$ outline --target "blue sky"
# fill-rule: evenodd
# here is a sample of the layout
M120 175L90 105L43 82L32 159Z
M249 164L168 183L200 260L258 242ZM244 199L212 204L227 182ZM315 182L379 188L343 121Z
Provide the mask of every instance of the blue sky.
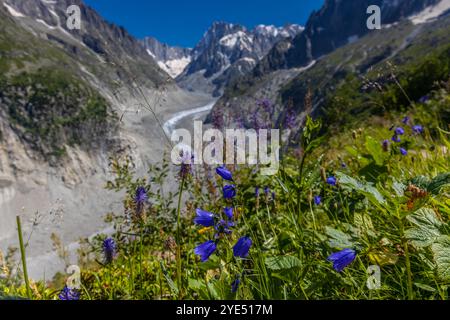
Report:
M200 39L204 33L214 21L224 21L234 23L238 23L250 28L260 24L273 24L279 26L289 23L305 24L312 10L320 8L324 0L193 0L189 1L183 0L85 0L86 3L95 9L107 20L125 27L130 33L139 38L149 35L171 45L177 45L187 47L193 47Z

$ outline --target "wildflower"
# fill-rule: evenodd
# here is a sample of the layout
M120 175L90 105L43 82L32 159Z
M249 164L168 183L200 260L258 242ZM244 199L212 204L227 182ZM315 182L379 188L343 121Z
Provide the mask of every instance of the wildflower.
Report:
M333 262L333 267L337 272L341 272L349 265L355 260L356 256L356 251L355 251L351 249L343 249L345 250L331 254L327 259L328 261Z
M73 301L80 300L80 294L77 289L73 288L68 288L70 287L65 286L58 296L60 300L67 301Z
M342 162L341 163L341 168L346 169L347 167L346 163Z
M296 125L296 115L294 111L292 109L288 111L285 120L285 127L289 129L293 129Z
M196 213L197 215L194 219L194 223L201 225L205 227L209 227L214 226L214 214L200 209L196 209Z
M194 161L194 156L190 151L186 150L181 150L180 155L180 162L181 162L179 175L181 179L185 179L186 178L191 174L192 174L192 165Z
M216 238L220 237L221 234L230 234L233 232L229 229L233 227L234 227L234 223L229 221L228 222L224 220L220 220L216 225L215 228L218 233L216 234Z
M220 176L225 180L229 181L233 181L232 173L223 166L221 167L216 168L216 173Z
M402 123L407 124L409 123L410 118L407 116L403 118Z
M320 196L314 196L314 202L316 205L320 205L322 200Z
M209 258L216 250L217 247L215 242L211 240L210 240L196 247L194 251L195 253L196 254L200 256L202 262L206 262Z
M239 277L235 279L231 285L231 291L232 293L236 293L239 287L241 281L240 281Z
M400 148L400 153L404 156L408 155L408 151L406 149L402 148Z
M388 140L384 140L382 143L382 147L384 152L388 152L389 150L389 142Z
M240 238L237 242L233 248L233 252L235 257L238 257L245 258L248 256L250 248L252 244L252 240L247 236L243 236L245 237Z
M228 207L224 209L224 212L228 219L231 220L233 219L233 208Z
M397 136L399 135L394 135L391 139L392 141L397 143L401 142L401 139Z
M266 113L271 114L272 114L273 110L273 105L269 99L261 99L263 100L259 100L257 103L258 106L263 108Z
M418 134L422 134L424 130L422 126L420 125L414 125L412 129L414 133Z
M400 135L404 135L405 133L404 129L401 127L399 127L395 129L395 135L400 136Z
M332 186L336 186L337 181L335 177L333 176L329 177L328 177L326 181L327 183L328 184Z
M264 189L264 192L266 196L268 196L270 192L270 188L266 186Z
M272 201L275 201L276 199L276 193L274 192L272 192Z
M260 193L260 189L261 188L257 187L255 189L255 196L258 197L259 197Z
M424 96L419 99L419 103L425 104L423 103L425 103L429 100L429 96L427 95Z
M135 202L137 206L142 206L148 199L148 197L147 192L145 188L141 186L142 187L138 187L135 194L134 201Z
M223 195L225 199L231 199L235 197L236 195L236 189L234 185L227 185L223 187Z
M116 250L117 250L115 241L112 238L108 238L103 241L103 247L102 245L104 255L105 257L105 262L107 263L111 263L113 260L116 254Z

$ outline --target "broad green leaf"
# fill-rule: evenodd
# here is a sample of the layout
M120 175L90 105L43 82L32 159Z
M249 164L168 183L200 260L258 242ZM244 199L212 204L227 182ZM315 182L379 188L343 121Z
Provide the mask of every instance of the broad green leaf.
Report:
M413 185L425 190L427 190L428 186L430 182L428 178L424 176L419 176L412 179L411 182Z
M354 218L354 223L357 228L361 232L368 235L373 236L375 230L371 219L369 215L362 213L355 213Z
M355 179L341 172L337 172L336 175L338 178L340 185L349 188L353 189L367 196L370 201L376 205L385 204L386 201L380 192L371 184L367 182L362 182Z
M437 176L433 179L431 180L426 189L429 192L434 195L438 195L440 191L444 186L449 185L450 185L450 173L445 173Z
M423 208L408 217L408 220L415 226L407 231L406 229L405 235L415 246L420 247L426 247L434 243L441 235L442 228L445 226L437 217L433 210L427 208Z
M365 142L365 146L370 155L372 156L375 161L376 164L381 166L382 165L383 165L385 159L381 145L382 144L370 136L367 136Z
M279 256L275 257L267 257L265 261L266 267L272 270L284 270L299 267L301 266L301 262L297 257L293 256Z
M354 244L352 240L351 236L339 230L331 228L332 227L326 227L325 230L326 234L330 237L329 243L331 247L341 249L354 247Z
M442 280L450 281L450 236L441 236L432 246L432 248L434 259L437 265L437 269L438 275Z

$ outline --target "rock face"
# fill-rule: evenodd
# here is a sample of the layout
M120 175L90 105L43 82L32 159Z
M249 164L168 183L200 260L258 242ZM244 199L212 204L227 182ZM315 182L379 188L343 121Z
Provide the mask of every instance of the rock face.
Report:
M134 79L141 80L145 85L156 86L166 82L169 76L159 68L156 62L146 51L139 40L130 35L124 28L105 21L95 10L84 4L82 0L62 0L58 1L30 0L1 0L7 9L16 13L16 22L38 36L46 39L61 47L69 54L84 64L88 65L102 61L105 68L112 74L105 78L105 73L100 74L104 82L118 80L117 76L128 83L130 79L122 69L128 68ZM81 10L81 30L68 30L67 25L67 18L66 9L72 5L78 5ZM83 49L90 49L91 57L87 57ZM92 55L95 60L91 62ZM116 77L111 75L115 73Z
M192 49L188 48L174 47L164 43L159 42L158 40L152 37L147 37L142 40L142 43L146 49L148 54L154 58L158 63L159 66L165 71L173 78L175 78L183 72L187 65L191 62L192 58Z
M65 245L99 231L105 227L104 216L107 212L122 212L121 194L104 188L108 180L115 178L110 168L111 158L132 157L136 165L136 173L142 175L148 170L148 163L159 162L166 148L163 131L144 108L150 104L163 122L168 114L178 112L180 107L196 106L197 101L180 90L173 79L162 70L138 40L133 37L124 29L108 22L80 0L0 0L0 237L0 250L5 251L8 245L17 246L14 217L19 213L23 218L25 232L29 233L34 227L33 237L27 251L30 262L30 273L33 278L51 277L56 270L51 267L57 259L41 261L40 257L52 250L51 233L58 234ZM81 30L69 30L66 25L66 9L73 4L79 5L81 12ZM39 226L35 227L29 222L39 215Z
M181 75L176 79L180 86L192 91L207 91L212 93L217 96L221 94L224 86L238 77L253 69L262 57L278 42L285 39L294 37L304 29L300 26L296 25L289 25L279 28L272 26L268 26L260 25L252 30L247 30L244 26L222 22L215 22L197 45L192 51L192 60Z
M425 8L440 2L442 0L410 0L406 1L390 0L364 0L356 1L326 0L322 8L318 11L312 13L306 25L305 30L291 41L288 49L276 47L258 64L254 71L254 76L260 76L266 73L283 68L287 68L302 67L308 65L311 61L331 52L340 47L356 40L370 32L366 25L369 15L366 14L367 8L371 5L378 5L381 9L381 21L383 25L387 25L395 23L425 9Z
M381 9L381 20L384 30L391 28L402 23L415 25L426 20L430 17L436 17L450 9L450 0L413 0L409 1L389 0L359 0L355 1L333 0L326 0L322 8L312 13L306 25L305 30L292 39L286 39L276 43L266 56L261 59L251 71L228 83L224 90L224 94L214 107L209 117L218 112L228 114L232 119L234 114L242 114L242 110L246 110L251 114L254 110L255 99L267 98L272 100L282 112L288 95L300 104L309 87L313 87L326 80L317 78L317 70L324 64L330 65L326 74L319 73L326 78L332 78L348 60L327 62L328 55L352 44L358 47L362 38L380 30L368 30L367 25L367 8L371 5L378 5ZM417 32L411 30L411 35L397 34L401 44L399 48L397 43L387 43L382 39L375 39L380 43L370 43L365 45L372 50L361 50L363 55L369 57L365 62L357 61L351 68L365 70L371 66L404 49ZM309 74L309 77L297 76L298 81L292 82L296 77L295 72ZM321 65L313 65L317 61L323 61ZM289 87L288 93L282 88ZM380 48L386 52L380 54ZM282 90L283 98L279 97Z

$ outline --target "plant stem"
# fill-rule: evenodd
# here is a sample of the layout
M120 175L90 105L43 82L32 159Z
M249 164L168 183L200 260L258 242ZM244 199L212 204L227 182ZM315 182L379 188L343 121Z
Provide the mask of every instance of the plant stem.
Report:
M180 231L181 209L182 195L184 187L185 182L185 178L183 177L181 182L178 200L177 213L177 229L176 233L177 251L177 283L179 295L179 299L181 299L182 295L182 282L181 271L182 267L181 262L181 238Z
M22 232L21 221L19 216L16 216L18 232L19 241L23 270L23 274L26 286L27 295L29 299L32 299L28 275L26 260L25 248L24 245Z

